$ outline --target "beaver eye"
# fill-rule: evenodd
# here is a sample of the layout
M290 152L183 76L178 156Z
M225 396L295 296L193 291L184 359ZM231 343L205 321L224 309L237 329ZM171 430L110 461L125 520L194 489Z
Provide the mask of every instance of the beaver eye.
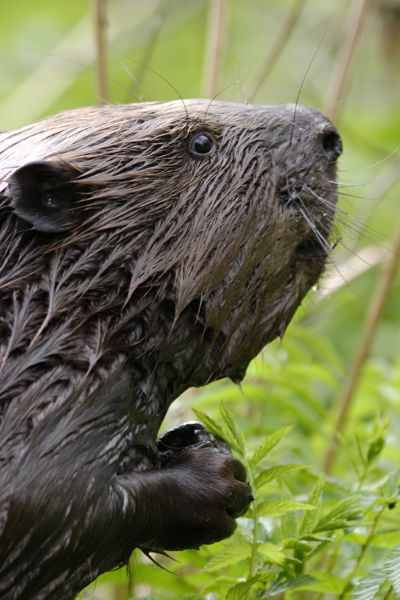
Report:
M189 151L193 156L200 157L207 156L211 154L213 150L215 142L214 138L210 134L206 133L199 133L192 137L189 143Z

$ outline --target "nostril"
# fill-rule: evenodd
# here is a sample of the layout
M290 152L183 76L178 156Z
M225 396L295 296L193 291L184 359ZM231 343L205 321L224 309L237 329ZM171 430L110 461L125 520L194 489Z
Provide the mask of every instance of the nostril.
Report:
M324 151L334 158L339 157L342 152L343 148L342 141L340 136L336 130L332 127L327 127L320 133L320 137L321 141Z

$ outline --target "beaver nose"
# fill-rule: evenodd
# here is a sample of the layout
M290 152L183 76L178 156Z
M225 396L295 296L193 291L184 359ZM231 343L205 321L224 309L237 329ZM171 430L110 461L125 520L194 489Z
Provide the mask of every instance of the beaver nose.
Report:
M335 128L331 123L328 123L323 126L318 135L319 141L321 145L329 160L335 160L339 157L342 152L343 148L342 140L339 134Z

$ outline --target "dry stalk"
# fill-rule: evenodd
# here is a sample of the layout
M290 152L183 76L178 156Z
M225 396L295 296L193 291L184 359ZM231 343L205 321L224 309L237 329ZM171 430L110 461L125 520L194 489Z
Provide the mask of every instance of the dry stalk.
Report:
M219 77L221 69L226 31L227 0L209 0L207 36L203 76L203 84L204 96L207 98L214 98L218 92L219 88Z
M138 67L134 77L135 83L142 86L145 75L152 58L169 10L171 6L171 0L160 0L152 17L151 29L147 43L145 47L142 59Z
M343 102L348 90L350 81L349 77L351 64L364 26L367 14L373 0L354 0L351 12L346 25L344 33L344 40L339 52L331 81L331 85L324 111L327 116L336 124L343 108Z
M399 165L397 160L390 162L387 169L383 170L369 187L368 198L373 199L380 197L384 197L392 191L400 182L399 169ZM376 202L364 202L360 204L358 211L353 214L352 219L353 223L362 223L367 224L371 218L377 206ZM357 235L351 240L347 240L346 247L347 253L353 256L357 251L357 244L364 231L361 227L360 227ZM373 230L369 230L369 235L375 236L376 240L380 235Z
M269 75L276 62L281 54L293 31L299 19L302 10L307 0L294 0L291 9L286 18L274 42L272 47L269 51L255 76L250 86L250 91L247 97L249 101L252 101L260 88Z
M110 100L108 84L107 61L107 28L108 24L107 13L107 0L92 0L94 21L94 27L96 50L96 81L98 102L101 104L107 104Z
M355 393L359 383L363 367L370 351L378 325L380 320L400 263L400 227L395 236L391 251L382 265L382 273L375 290L366 314L360 339L354 357L351 369L339 403L339 412L331 439L324 460L324 473L330 473L336 458L338 450L338 440L344 430L350 410L354 401Z

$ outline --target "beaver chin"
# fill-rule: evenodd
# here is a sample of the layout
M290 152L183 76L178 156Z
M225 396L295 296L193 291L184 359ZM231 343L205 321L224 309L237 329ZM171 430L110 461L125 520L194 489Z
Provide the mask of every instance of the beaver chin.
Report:
M262 234L258 231L256 237L263 238L265 242L261 249L255 269L248 273L237 277L244 283L241 296L236 292L236 303L231 303L228 310L220 302L219 294L205 302L208 311L203 321L213 323L213 329L220 332L219 337L215 336L204 351L204 357L214 356L208 380L226 377L237 383L244 378L248 364L266 345L278 337L282 338L295 312L310 289L316 285L322 274L332 249L329 239L332 229L337 198L336 186L331 179L327 191L318 190L310 197L286 198L285 209L275 223L269 223ZM324 205L315 199L324 192ZM251 251L253 258L257 256L257 249L253 247ZM215 341L218 350L213 353L212 345ZM286 247L280 252L282 238Z

